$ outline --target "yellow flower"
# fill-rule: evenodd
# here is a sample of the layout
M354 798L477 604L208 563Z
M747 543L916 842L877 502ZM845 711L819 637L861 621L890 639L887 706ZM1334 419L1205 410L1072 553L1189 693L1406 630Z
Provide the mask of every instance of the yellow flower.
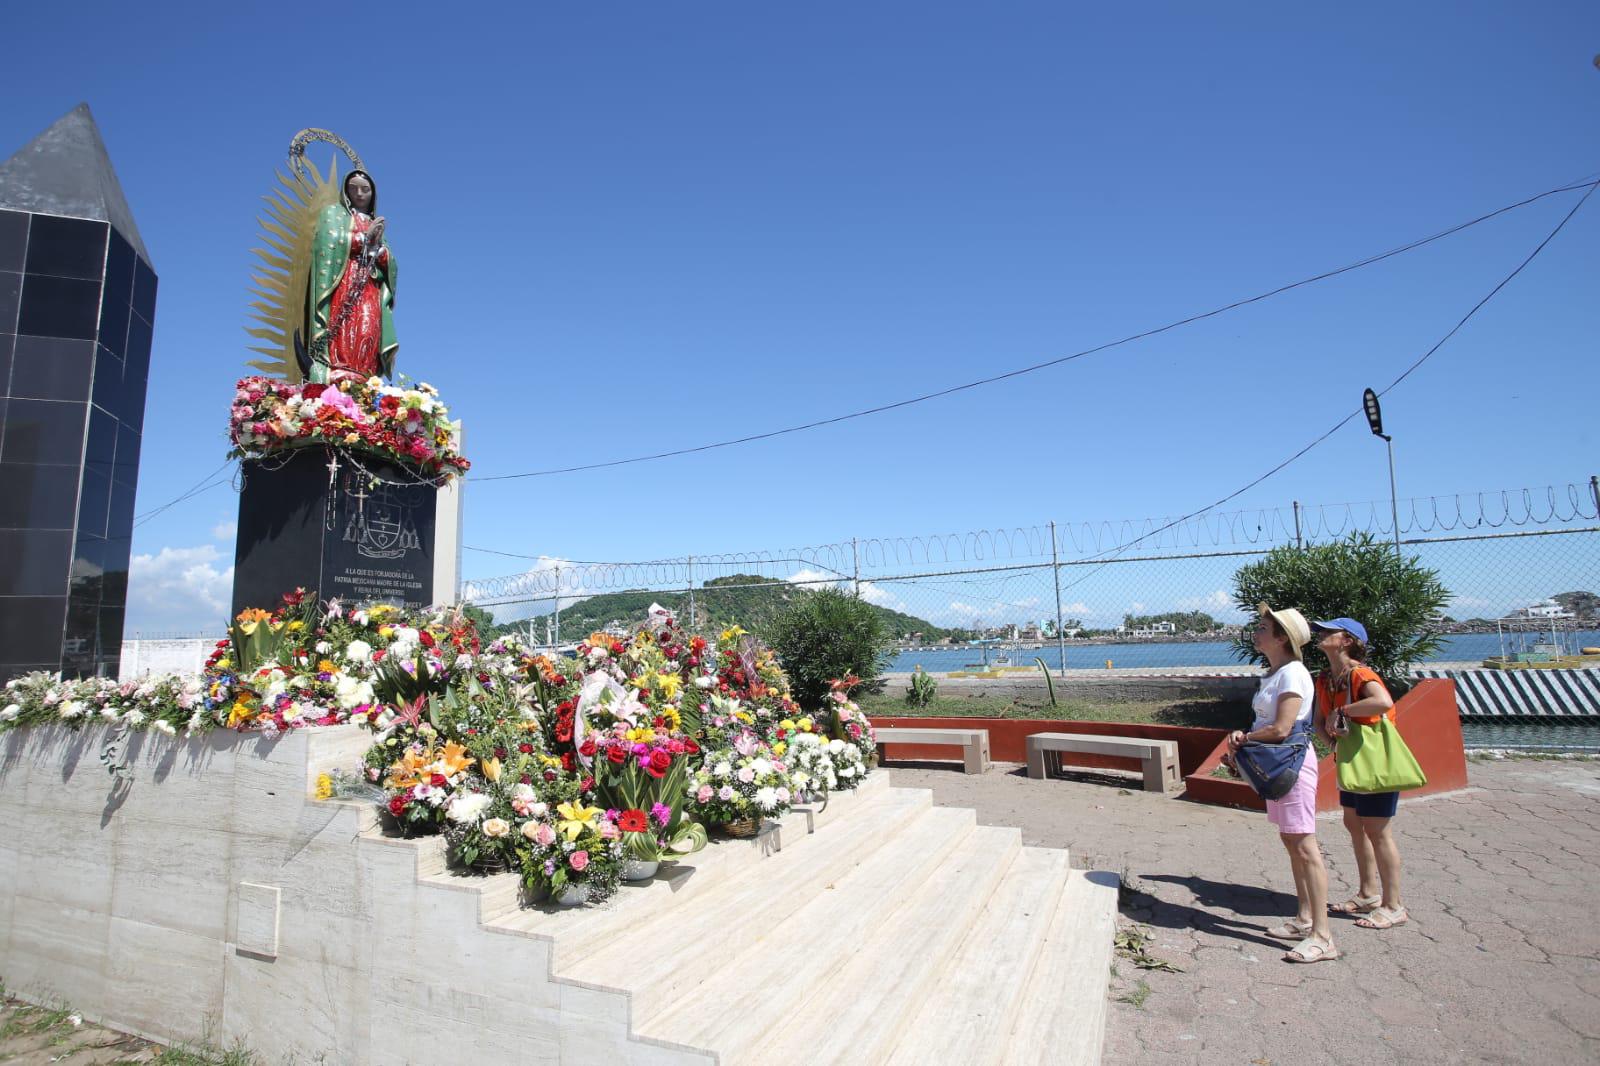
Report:
M660 714L662 718L666 721L668 729L675 731L681 729L681 717L677 709L669 706L661 709Z
M772 745L773 754L780 757L787 751L787 742L779 741Z
M316 778L314 797L318 800L327 800L332 798L333 792L333 783L329 774L323 773Z
M225 657L218 660L215 666L219 669L224 670L231 668L232 664L231 660Z
M561 766L561 758L545 754L540 754L538 757L541 764L547 767L556 768Z
M304 628L304 622L300 620L295 620L288 623L287 628L289 631L294 632L298 631Z
M557 813L560 818L557 828L569 841L574 840L587 828L600 818L604 812L599 808L590 808L576 802L558 804Z
M744 635L746 631L741 626L735 625L722 631L720 635L720 640L724 642L732 642Z
M681 679L677 673L661 672L657 674L659 687L666 699L671 700L676 698L681 688Z
M230 728L235 727L250 717L253 710L249 702L249 696L240 696L229 711L228 725Z
M789 731L793 731L796 727L795 721L789 719L785 719L779 722L779 728Z
M382 625L378 627L378 634L385 639L389 639L392 635L395 627L388 625Z
M465 747L454 741L449 741L444 746L439 755L438 763L443 767L442 771L447 777L451 777L469 768L476 760L466 754Z
M325 659L318 661L317 668L317 672L322 673L335 673L339 671L339 666L330 660Z
M369 619L380 619L397 612L399 608L392 604L375 604L367 609Z
M257 623L268 620L271 613L259 608L248 608L239 613L236 620L241 623Z
M796 723L798 728L802 731L809 732L813 731L813 722L811 718L807 717L803 717Z
M734 713L734 717L738 720L746 724L753 724L753 716L746 712L741 710Z
M496 782L500 779L502 767L501 763L497 758L484 759L481 765L485 778L491 782Z

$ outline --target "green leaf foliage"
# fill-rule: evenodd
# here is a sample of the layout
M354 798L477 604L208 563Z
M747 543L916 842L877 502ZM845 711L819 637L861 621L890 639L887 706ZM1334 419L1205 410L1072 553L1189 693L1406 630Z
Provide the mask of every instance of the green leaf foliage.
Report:
M768 638L789 678L794 697L803 709L814 714L824 707L830 681L854 675L862 680L862 691L875 692L882 688L881 675L893 636L878 609L830 586L802 592L773 622Z
M1240 567L1235 576L1234 598L1241 609L1252 614L1263 600L1274 609L1296 607L1310 622L1344 616L1363 622L1369 633L1368 664L1395 687L1406 675L1411 665L1423 659L1443 642L1433 623L1450 597L1435 571L1422 565L1416 556L1397 555L1392 544L1363 533L1332 543L1274 549L1259 561ZM1236 640L1236 654L1244 660L1265 664L1265 659L1254 650L1248 630ZM1322 656L1307 646L1307 664L1316 670L1322 663Z

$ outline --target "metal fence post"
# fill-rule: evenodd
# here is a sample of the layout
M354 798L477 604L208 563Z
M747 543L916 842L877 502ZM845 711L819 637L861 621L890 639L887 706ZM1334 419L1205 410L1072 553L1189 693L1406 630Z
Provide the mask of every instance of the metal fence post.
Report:
M686 558L686 574L689 628L692 633L695 629L696 619L695 590L693 572L693 556L689 554Z
M561 571L559 566L554 568L555 584L554 631L552 642L552 651L558 648L560 643L560 618L561 598L560 577Z
M1597 517L1600 517L1600 476L1591 475L1590 482L1591 493L1595 504Z
M1297 549L1303 549L1304 546L1302 533L1301 508L1299 501L1292 501L1295 527L1295 536Z
M860 599L860 569L858 539L852 536L853 573L854 593L855 598Z
M1052 546L1052 568L1055 590L1056 624L1060 677L1065 678L1066 661L1064 639L1059 560L1056 536L1056 524L1052 519L1049 524Z

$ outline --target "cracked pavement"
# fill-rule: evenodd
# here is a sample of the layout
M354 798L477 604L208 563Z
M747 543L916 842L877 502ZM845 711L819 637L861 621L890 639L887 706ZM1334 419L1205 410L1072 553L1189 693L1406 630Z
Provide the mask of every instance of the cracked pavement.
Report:
M973 777L930 763L889 763L895 786L930 788L941 805L976 808L980 823L1020 827L1025 844L1070 848L1073 866L1118 872L1125 880L1119 924L1143 924L1153 936L1147 951L1182 968L1182 972L1142 971L1120 957L1107 983L1110 1002L1103 1061L1110 1066L1240 1063L1255 1066L1365 1063L1596 1063L1600 1052L1600 762L1509 759L1471 763L1469 790L1403 801L1394 825L1404 864L1403 893L1412 921L1391 931L1364 931L1345 918L1333 919L1340 960L1305 966L1279 961L1288 946L1263 932L1295 909L1288 857L1264 814L1214 807L1120 787L1125 779L1087 773L1036 782L1010 763ZM1335 902L1354 894L1356 869L1347 834L1335 813L1317 825ZM1136 990L1139 980L1150 988L1140 1007L1116 998Z

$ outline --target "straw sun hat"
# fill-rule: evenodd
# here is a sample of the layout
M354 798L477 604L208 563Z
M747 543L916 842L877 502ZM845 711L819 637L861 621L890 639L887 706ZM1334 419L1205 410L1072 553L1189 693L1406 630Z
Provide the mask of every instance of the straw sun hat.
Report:
M1271 617L1287 637L1289 641L1291 652L1296 659L1302 659L1302 647L1310 640L1311 632L1309 623L1298 610L1291 608L1271 610L1266 602L1260 602L1257 607L1258 616Z

